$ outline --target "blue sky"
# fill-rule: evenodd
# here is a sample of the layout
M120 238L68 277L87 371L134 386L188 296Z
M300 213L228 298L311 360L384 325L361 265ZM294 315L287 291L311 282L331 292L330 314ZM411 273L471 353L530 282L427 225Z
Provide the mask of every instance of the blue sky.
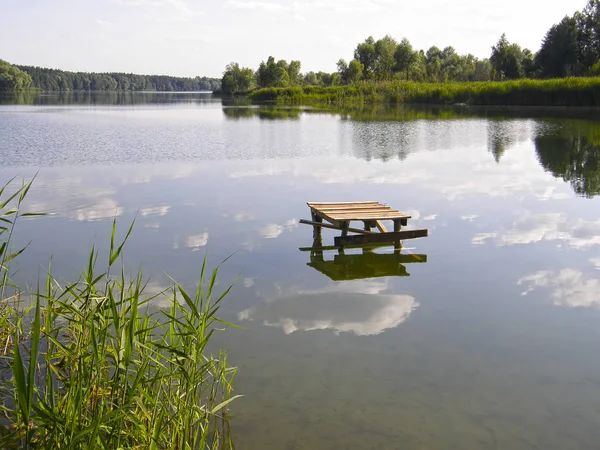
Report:
M183 76L221 76L224 67L230 60L254 68L271 54L277 59L300 59L303 71L334 71L338 58L351 59L355 45L371 34L377 39L388 33L398 40L406 36L416 48L453 45L459 53L470 53L485 58L503 31L511 41L537 52L545 33L551 25L585 6L585 1L502 0L433 0L407 1L381 0L64 0L0 0L0 58L14 63L83 71L112 71Z

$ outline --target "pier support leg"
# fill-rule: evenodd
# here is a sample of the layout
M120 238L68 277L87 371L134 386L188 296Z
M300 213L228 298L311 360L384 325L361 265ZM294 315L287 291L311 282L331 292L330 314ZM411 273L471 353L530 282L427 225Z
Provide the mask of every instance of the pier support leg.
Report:
M402 225L406 224L406 220L399 219L401 220L394 220L394 232L398 232L401 231ZM400 240L394 242L394 252L399 254L402 248L402 244Z
M318 226L313 226L313 238L315 242L315 244L317 240L321 242L322 242L322 227ZM319 216L313 212L311 214L313 222L322 223L323 219ZM321 246L321 244L318 245Z

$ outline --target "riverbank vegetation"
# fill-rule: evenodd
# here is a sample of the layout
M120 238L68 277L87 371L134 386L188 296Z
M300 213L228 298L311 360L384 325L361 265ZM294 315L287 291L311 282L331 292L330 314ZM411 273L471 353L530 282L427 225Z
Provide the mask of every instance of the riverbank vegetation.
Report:
M380 101L397 102L454 103L579 106L598 106L595 75L600 75L600 0L590 0L583 10L565 18L548 30L541 47L536 53L510 42L504 33L491 48L490 57L481 59L469 54L461 55L452 47L441 48L434 46L426 50L415 50L407 38L398 41L389 35L377 40L370 36L355 47L352 59L348 62L341 58L337 63L337 71L332 73L322 72L300 74L301 61L276 60L272 57L261 63L256 71L232 63L226 67L222 80L222 90L228 94L250 93L255 101L303 102L308 101L321 102ZM596 97L592 100L588 99L589 94Z
M546 80L534 80L526 79L497 82L418 83L409 81L394 81L382 82L364 81L344 86L332 86L326 87L308 86L285 88L266 88L254 91L250 95L251 99L258 102L273 102L281 104L317 104L321 103L346 105L365 103L395 103L458 104L507 106L511 105L530 106L571 106L596 107L600 106L600 78L570 78Z
M30 89L32 84L32 79L30 75L22 71L18 68L0 59L0 92L12 92Z
M49 273L32 292L21 290L10 281L10 264L23 250L11 251L11 242L16 223L27 215L20 212L23 200L32 183L24 184L10 193L11 182L0 191L0 356L0 449L50 448L71 449L93 448L196 449L232 448L232 442L228 424L228 405L235 397L231 391L236 369L228 365L226 352L210 353L206 348L214 332L226 325L215 316L229 288L215 298L214 293L217 271L207 275L203 264L197 291L188 293L178 283L159 293L149 293L142 273L129 278L122 264L124 246L131 231L131 226L122 241L118 243L115 223L105 263L100 263L99 254L93 247L81 277L73 283L62 283Z

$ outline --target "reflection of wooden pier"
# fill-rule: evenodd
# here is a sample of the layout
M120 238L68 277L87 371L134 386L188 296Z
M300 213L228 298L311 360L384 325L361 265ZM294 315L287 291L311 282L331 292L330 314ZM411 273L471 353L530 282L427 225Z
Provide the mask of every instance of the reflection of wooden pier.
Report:
M401 246L401 240L424 237L428 235L428 229L402 230L402 226L406 226L411 216L378 202L371 201L367 202L315 203L309 202L308 205L311 211L312 221L303 220L299 222L313 226L314 247L322 247L321 229L326 228L340 230L342 235L334 237L335 246L340 249L345 246L364 245L386 243L393 243L398 250ZM388 231L382 221L390 219L393 223L393 231ZM349 225L353 221L363 222L363 228L354 228Z
M427 263L427 255L407 254L392 253L386 254L382 254L367 251L361 254L336 254L332 260L325 260L322 252L312 252L310 262L306 264L322 273L334 281L351 280L370 278L394 276L410 276L404 264L413 263Z

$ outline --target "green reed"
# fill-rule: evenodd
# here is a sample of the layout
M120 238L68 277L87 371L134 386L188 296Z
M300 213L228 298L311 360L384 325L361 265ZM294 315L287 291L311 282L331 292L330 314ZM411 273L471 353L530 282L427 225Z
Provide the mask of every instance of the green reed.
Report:
M265 101L286 104L317 103L338 104L383 103L466 104L504 106L571 106L594 107L600 106L600 77L592 78L568 78L544 80L524 79L500 82L461 82L439 83L419 83L407 81L372 82L360 82L345 86L321 87L312 86L285 88L266 88L255 91L250 96L253 101Z
M217 318L218 308L232 287L217 295L214 290L219 268L209 273L204 259L196 292L188 292L177 283L159 294L150 295L141 272L131 279L127 276L122 260L123 248L132 231L133 223L121 241L117 241L117 227L114 221L107 259L100 264L97 249L91 249L85 270L76 282L64 285L51 275L50 270L35 290L27 295L11 284L8 275L8 262L21 252L5 252L2 260L2 297L4 305L0 319L2 338L0 372L0 448L71 449L217 449L233 447L228 421L229 403L240 396L232 394L232 384L237 369L228 365L226 352L211 354L207 346L214 332L228 325ZM16 219L27 215L18 213L31 182L1 203L2 209L17 199L17 205L0 215L3 225L2 248L9 248ZM160 299L167 307L152 312L151 304Z

